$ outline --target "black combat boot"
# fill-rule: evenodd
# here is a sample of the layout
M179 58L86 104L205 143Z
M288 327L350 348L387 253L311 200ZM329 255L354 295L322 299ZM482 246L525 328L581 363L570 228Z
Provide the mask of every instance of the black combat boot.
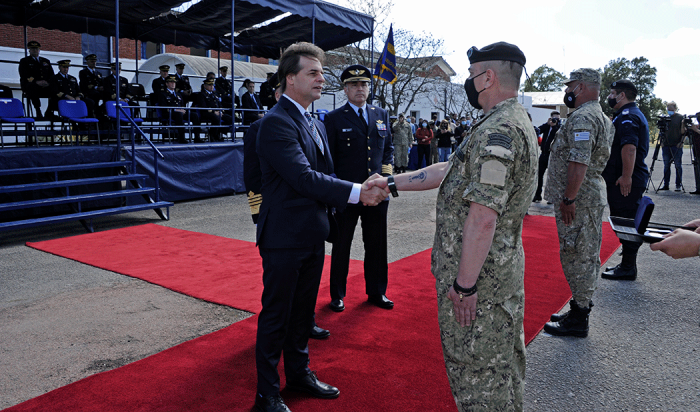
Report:
M559 322L561 321L569 315L571 311L570 310L562 314L558 314L556 313L551 315L550 317L550 321L553 322ZM592 308L594 305L592 301L591 301L588 308ZM574 303L576 302L572 299L570 302L570 306L572 302Z
M549 322L545 324L544 331L552 335L559 336L572 336L584 338L588 336L588 323L591 306L582 309L573 299L570 303L570 310L562 320L555 322Z
M634 254L623 254L621 263L617 266L613 268L602 273L601 276L602 278L612 280L628 280L635 281L637 276L636 257L636 253Z

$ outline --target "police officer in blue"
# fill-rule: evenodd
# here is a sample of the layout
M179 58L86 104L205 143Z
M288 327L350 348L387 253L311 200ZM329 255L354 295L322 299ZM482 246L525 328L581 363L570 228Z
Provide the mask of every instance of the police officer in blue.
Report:
M649 129L647 119L635 103L638 92L636 86L629 80L624 79L613 82L610 86L611 91L607 99L608 105L616 110L613 121L615 133L610 157L602 175L606 182L608 202L611 216L634 218L640 201L645 190L649 176L649 171L644 160L649 152ZM642 243L625 240L620 240L622 247L622 262L616 266L607 268L602 274L602 278L614 280L635 280L637 276L636 258L638 250Z
M335 173L338 178L361 184L370 176L376 173L386 176L393 174L393 146L388 113L383 109L367 104L371 74L368 68L361 65L352 65L345 69L341 76L348 102L343 106L327 114L324 120L331 154L334 161ZM360 204L351 204L343 211L336 214L338 226L338 237L332 247L330 286L331 302L330 306L333 311L340 312L346 309L343 300L345 298L351 246L358 219L362 218L362 228L365 251L364 272L368 302L385 309L391 309L395 305L386 296L388 280L387 245L387 215L389 203L388 199L375 206L364 206Z

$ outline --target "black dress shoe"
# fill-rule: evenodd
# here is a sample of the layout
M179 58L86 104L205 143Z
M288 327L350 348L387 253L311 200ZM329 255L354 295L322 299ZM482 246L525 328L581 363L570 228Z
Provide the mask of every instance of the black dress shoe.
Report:
M618 265L607 267L606 267L604 272L612 272L621 266L619 265L621 264L616 264Z
M533 199L533 202L539 202L543 199L539 196L535 196Z
M689 194L698 195L700 195L700 190L694 190L696 191L689 192Z
M369 295L368 298L368 302L369 302L381 308L386 309L391 309L395 306L394 305L393 301L389 300L386 296L382 294L383 295Z
M311 331L310 338L313 339L325 339L329 337L330 335L330 331L319 327L315 324Z
M255 410L262 412L291 412L280 395L268 396L264 397L259 394L256 397L255 406Z
M620 265L613 270L604 272L601 275L602 278L610 280L623 280L632 281L636 280L637 274L637 270L636 266L626 267Z
M335 312L341 312L345 310L345 308L344 303L342 299L332 299L332 300L329 305L331 309Z
M665 191L669 190L669 186L664 186L662 187L661 187L657 190L661 191Z
M319 381L314 371L313 371L300 380L288 381L285 388L295 391L307 393L318 398L328 399L337 398L339 395L339 390L335 387Z

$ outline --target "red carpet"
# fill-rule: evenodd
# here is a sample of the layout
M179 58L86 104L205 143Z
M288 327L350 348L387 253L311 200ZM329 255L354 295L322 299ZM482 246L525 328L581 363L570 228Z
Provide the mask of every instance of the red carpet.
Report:
M292 410L322 411L375 410L430 410L455 411L444 369L435 310L434 280L430 272L430 254L428 250L390 264L391 284L391 297L396 303L396 309L387 312L364 303L364 286L361 277L348 282L347 310L340 314L330 312L327 286L321 288L317 313L318 323L332 331L330 340L310 342L311 366L323 380L339 387L342 395L336 400L316 400L283 391L283 395ZM196 339L120 368L89 377L8 409L12 411L224 411L246 411L251 409L255 390L254 346L257 316ZM31 244L35 248L136 277L197 297L252 311L258 311L261 288L259 255L250 243L153 225L135 227ZM558 260L558 245L553 218L528 216L525 223L526 263L526 338L530 342L550 314L562 307L570 297ZM606 227L602 260L606 260L619 244ZM352 262L351 277L361 273L361 262ZM327 269L323 281L327 285Z

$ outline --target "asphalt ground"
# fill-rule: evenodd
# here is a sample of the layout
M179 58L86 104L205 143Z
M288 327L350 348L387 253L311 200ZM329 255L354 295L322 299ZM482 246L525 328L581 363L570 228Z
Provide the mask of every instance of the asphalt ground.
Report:
M98 372L116 368L249 317L250 313L184 296L161 287L29 248L24 243L84 234L81 224L72 223L0 233L0 408L8 407ZM590 335L585 339L552 337L541 333L527 348L525 411L700 411L700 344L700 321L697 309L700 283L698 258L676 261L643 245L638 256L639 277L635 282L619 282L599 279L590 320ZM171 210L171 221L160 221L152 211L94 220L96 231L150 223L254 242L254 229L244 194L177 203ZM392 201L389 211L389 257L390 263L433 246L436 190L424 192L404 192ZM656 203L653 222L681 224L700 216L700 196L674 191L654 193L647 193ZM686 192L696 190L688 148L684 149L683 178ZM553 205L533 202L529 213L553 215ZM351 258L363 260L362 242L358 228ZM663 161L656 161L652 177L655 185L661 180ZM617 252L607 263L612 266L621 260ZM319 296L320 305L331 298ZM134 249L151 246L135 244ZM390 280L388 297L394 287ZM331 382L341 387L343 382Z

